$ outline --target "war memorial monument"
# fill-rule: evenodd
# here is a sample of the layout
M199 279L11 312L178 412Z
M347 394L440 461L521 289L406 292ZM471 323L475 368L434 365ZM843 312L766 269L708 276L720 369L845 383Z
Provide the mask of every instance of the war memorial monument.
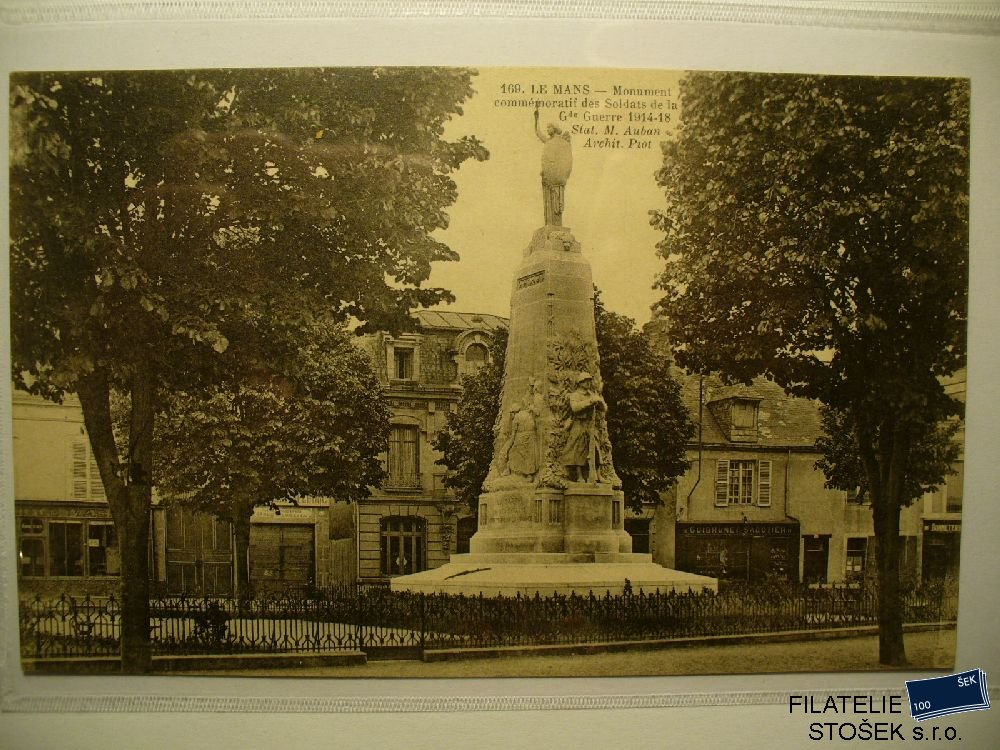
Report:
M566 184L572 169L571 137L552 124L542 133L535 111L535 130L543 145L541 174L545 225L535 231L514 278L511 300L509 339L492 463L479 502L477 533L470 540L470 553L451 555L450 562L438 568L392 579L392 590L482 595L618 594L628 591L717 590L717 579L657 566L649 554L632 553L632 539L624 529L625 504L609 441L596 340L591 266L569 228L563 225Z

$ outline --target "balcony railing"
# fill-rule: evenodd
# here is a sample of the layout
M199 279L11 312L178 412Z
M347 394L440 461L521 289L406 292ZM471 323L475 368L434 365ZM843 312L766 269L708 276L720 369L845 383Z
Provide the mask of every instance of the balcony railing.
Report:
M402 474L404 473L396 473L390 474L384 485L384 489L391 490L418 490L422 488L421 473Z

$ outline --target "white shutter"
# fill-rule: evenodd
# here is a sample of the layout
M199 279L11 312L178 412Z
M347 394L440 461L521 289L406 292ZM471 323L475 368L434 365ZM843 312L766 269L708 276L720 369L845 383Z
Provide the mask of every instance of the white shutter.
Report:
M71 477L70 498L78 500L106 500L102 482L96 461L92 453L88 440L84 438L73 441L71 453Z
M72 499L81 500L88 499L88 454L86 444L83 440L74 440L72 444L71 457L71 472L70 495Z
M729 481L730 461L727 459L718 459L717 464L715 499L715 506L720 507L724 507L728 505L729 499Z
M758 500L758 506L771 506L771 482L772 462L769 460L760 460L759 465Z
M89 495L88 499L95 500L105 500L105 494L103 484L95 457L91 452L88 463L89 479Z

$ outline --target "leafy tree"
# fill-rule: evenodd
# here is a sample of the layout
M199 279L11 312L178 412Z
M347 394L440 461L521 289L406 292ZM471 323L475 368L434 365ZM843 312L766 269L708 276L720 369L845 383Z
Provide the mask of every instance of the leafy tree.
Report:
M659 503L663 492L669 489L687 469L686 447L694 432L694 426L681 397L680 385L671 374L669 353L656 345L648 334L638 329L631 318L606 310L599 294L595 298L595 324L605 399L608 405L607 420L615 467L621 480L627 506L637 511L646 503Z
M164 398L154 442L154 483L165 499L217 517L232 524L235 532L236 588L241 597L251 593L247 565L251 517L256 506L313 495L340 501L358 501L368 496L370 487L380 484L384 473L377 455L386 447L390 415L369 357L352 344L347 333L325 321L295 332L300 342L293 356L280 359L281 371L262 367L233 382L217 383L198 391L175 391Z
M667 208L655 214L653 223L666 233L659 250L667 265L658 285L667 292L659 307L669 317L679 363L695 371L718 371L735 380L769 376L791 393L820 400L837 413L837 429L852 436L872 500L879 582L880 662L893 665L905 664L899 591L899 511L915 499L914 491L943 477L915 465L940 421L960 412L960 405L946 394L939 379L965 366L968 268L968 82L961 80L697 73L686 76L682 86L682 122L676 138L664 145L664 165L656 177L666 192ZM826 456L829 467L841 463L837 456Z
M433 447L444 455L437 461L450 469L443 481L446 487L454 489L457 498L466 503L474 512L478 506L478 500L492 460L495 434L494 430L499 414L508 335L506 329L495 329L488 362L475 373L462 379L462 394L457 410L448 413L445 428L439 431L434 439Z
M956 438L962 423L954 420L930 422L921 426L919 422L913 423L919 427L912 439L908 469L903 479L902 495L913 502L940 485L943 477L954 473L954 466L960 455L960 446ZM862 496L870 496L869 481L862 464L860 447L854 431L850 414L824 406L821 411L821 421L824 434L817 442L817 448L823 455L815 464L826 476L826 485L831 488L848 491L856 490Z
M608 410L608 432L612 446L614 463L630 508L639 509L644 502L659 502L661 492L667 490L686 469L685 448L695 429L680 397L680 386L669 373L669 358L653 346L649 337L637 329L632 319L606 310L598 294L595 298L595 321L601 373ZM444 454L439 461L451 470L444 483L456 490L457 496L475 509L493 456L494 428L499 413L506 340L505 335L496 339L491 362L475 375L463 380L463 393L457 410L449 414L445 429L438 434L434 447Z
M451 174L465 159L487 157L474 137L447 143L442 127L471 93L470 70L380 68L15 74L11 80L11 271L13 376L18 386L57 401L69 392L77 392L122 549L122 658L124 672L142 672L149 664L148 538L155 417L169 393L204 388L253 368L274 324L290 330L307 325L317 313L377 328L405 326L411 307L451 299L446 290L421 288L432 262L456 257L431 234L448 223L445 209L457 196ZM128 405L127 428L116 441L110 404L112 389L123 394Z

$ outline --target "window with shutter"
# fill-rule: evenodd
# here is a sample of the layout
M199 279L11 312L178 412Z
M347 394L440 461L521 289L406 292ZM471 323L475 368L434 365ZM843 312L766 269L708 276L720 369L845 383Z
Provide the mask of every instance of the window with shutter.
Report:
M718 459L717 464L716 489L715 506L726 507L729 502L729 459Z
M728 460L728 478L727 505L747 505L752 504L755 491L757 462L752 460ZM717 487L717 503L720 490Z
M89 487L90 499L94 500L99 499L105 499L104 487L96 461L95 457L91 454L88 461L89 483Z
M70 492L72 499L87 499L88 495L88 458L86 446L83 441L74 441L72 447L71 492Z
M758 506L771 506L771 476L772 462L769 460L760 460L759 465L758 492Z
M106 500L105 493L95 458L86 439L73 440L71 455L71 480L70 495L72 499L85 500Z
M759 506L767 506L771 505L772 462L768 460L748 460L718 459L715 486L715 507L725 507L731 505L751 505L756 502Z
M393 425L390 432L387 461L388 467L388 486L400 488L420 488L419 447L419 430L416 426Z

